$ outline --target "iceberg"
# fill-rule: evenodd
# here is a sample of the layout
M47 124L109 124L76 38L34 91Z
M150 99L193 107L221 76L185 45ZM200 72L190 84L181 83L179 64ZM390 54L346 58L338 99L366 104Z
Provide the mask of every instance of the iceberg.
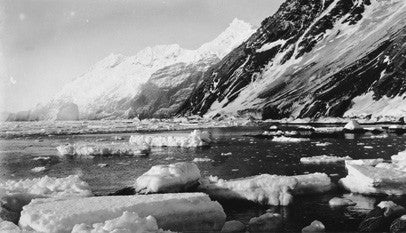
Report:
M231 180L228 181L211 176L200 180L199 190L204 192L217 199L243 199L261 204L279 206L286 206L290 204L293 198L290 191L297 185L297 180L292 177L263 174L263 175Z
M364 129L358 122L354 120L350 120L344 127L344 131L364 131Z
M295 143L299 142L310 141L310 139L306 138L298 138L282 136L278 136L280 137L275 137L271 140L274 142L280 142Z
M144 218L139 217L137 213L125 211L120 217L110 220L105 221L104 223L95 223L91 226L86 224L76 224L73 228L72 233L112 233L121 232L126 233L124 232L131 233L170 233L170 231L165 231L158 228L157 222L155 218L150 215Z
M195 163L182 162L166 165L158 165L154 166L149 170L141 176L137 178L135 186L136 192L141 193L157 193L174 192L185 191L195 186L197 186L199 178L201 178L200 170Z
M334 187L329 177L323 173L314 173L314 174L291 176L281 176L266 174L243 178L230 180L224 180L212 176L201 179L198 189L217 199L242 199L266 205L280 206L286 206L291 203L294 195L301 195L325 192L330 190Z
M156 136L136 135L132 135L129 140L130 144L139 146L160 147L200 147L209 145L212 141L210 133L206 131L194 130L187 136L178 135L172 136Z
M201 193L183 193L179 194L159 194L143 195L121 196L103 196L64 200L46 199L36 199L29 204L24 206L19 223L21 229L32 230L48 233L64 233L71 232L75 225L82 224L91 225L104 222L122 216L125 211L136 213L139 217L144 218L150 215L154 217L159 227L166 230L177 231L220 231L224 224L226 216L221 205L217 202L211 201L208 195Z
M143 156L149 154L150 151L149 148L141 147L136 147L132 145L125 143L91 143L89 144L79 143L77 144L73 144L61 145L57 147L60 156L72 156L78 158L93 158L99 156Z
M321 155L322 156L305 157L301 158L300 161L301 163L306 164L328 164L344 162L346 160L352 160L352 158L348 156L344 157L333 156Z
M397 195L401 195L406 194L406 172L401 171L394 169L383 168L364 165L357 165L349 163L346 163L346 167L348 171L348 175L344 178L340 179L339 183L346 189L354 193L369 194L378 194Z

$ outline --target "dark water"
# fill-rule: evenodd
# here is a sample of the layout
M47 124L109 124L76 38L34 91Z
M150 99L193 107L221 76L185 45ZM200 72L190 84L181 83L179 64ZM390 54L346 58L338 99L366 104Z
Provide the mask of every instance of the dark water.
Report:
M90 159L60 159L57 155L56 146L67 143L102 140L111 141L114 135L99 135L59 136L39 138L4 140L0 140L0 170L2 179L14 179L38 177L46 175L58 177L63 177L73 174L83 174L82 178L91 185L92 191L96 194L103 195L133 184L135 179L154 165L161 164L167 164L182 161L191 161L195 158L209 158L215 161L198 163L203 176L212 175L225 179L245 177L265 173L283 175L296 175L317 172L324 172L331 176L332 180L336 183L338 179L347 175L343 164L327 165L304 165L299 162L300 157L323 155L349 156L355 159L374 158L390 159L390 156L406 149L406 136L392 135L386 138L371 138L369 134L357 136L352 139L320 139L297 143L287 143L273 142L269 139L260 139L245 135L263 132L264 128L244 128L211 129L212 133L217 142L210 147L193 149L175 148L168 148L154 149L147 158L125 157L106 157ZM246 223L254 216L258 216L268 211L279 212L284 218L283 230L288 231L299 231L305 226L316 219L324 223L328 231L355 231L363 215L370 208L384 197L369 197L358 195L353 196L359 205L355 207L339 208L333 209L329 207L328 202L332 197L346 195L344 191L338 189L333 192L322 195L295 197L293 204L288 207L275 207L254 205L246 202L232 202L222 203L224 207L229 220L239 220ZM30 169L43 166L47 167L44 172L34 173ZM399 197L394 200L400 204L406 204L406 198ZM325 146L316 146L316 142L329 142L333 144ZM51 156L49 160L33 160L40 156ZM127 141L130 134L120 134ZM107 167L99 167L98 164L107 164ZM168 132L160 134L176 134Z

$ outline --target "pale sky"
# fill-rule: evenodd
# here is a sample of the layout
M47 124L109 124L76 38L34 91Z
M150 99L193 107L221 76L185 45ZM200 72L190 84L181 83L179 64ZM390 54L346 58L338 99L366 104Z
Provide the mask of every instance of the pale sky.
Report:
M235 17L257 26L262 20L275 12L283 0L122 0L0 0L0 111L14 111L27 110L34 107L38 103L49 100L54 95L67 83L84 73L95 63L112 53L120 53L129 56L148 46L152 46L160 44L178 44L185 49L194 49L213 39L225 29Z

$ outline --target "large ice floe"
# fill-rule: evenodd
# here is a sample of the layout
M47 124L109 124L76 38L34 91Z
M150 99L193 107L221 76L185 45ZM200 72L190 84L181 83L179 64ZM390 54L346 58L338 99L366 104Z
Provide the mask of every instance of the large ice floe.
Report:
M327 174L323 173L312 173L310 174L293 176L298 182L297 186L293 189L293 194L296 195L305 195L323 193L327 192L331 190L335 187L330 178Z
M79 176L74 175L63 178L57 178L45 176L41 178L28 179L15 181L11 180L3 182L0 182L0 188L1 216L7 220L14 222L18 220L21 211L24 205L28 204L33 198L59 198L63 199L67 198L84 197L91 196L92 194L90 187L85 181L81 180Z
M143 218L150 215L154 217L159 227L165 230L180 231L202 231L200 232L220 231L225 222L226 216L221 205L217 202L211 201L208 195L201 193L183 193L179 194L158 194L144 195L122 196L109 196L89 197L77 199L62 200L48 199L36 199L29 204L24 206L19 223L20 227L23 229L49 233L64 233L71 232L75 225L80 224L91 225L99 223L118 218L126 211L136 213L139 217ZM76 226L80 229L81 226Z
M125 211L120 217L114 219L108 220L103 223L95 223L91 226L83 223L75 225L71 233L120 233L118 232L127 233L169 233L172 231L164 231L158 227L156 219L150 215L144 218L139 216L137 213Z
M132 135L129 140L130 144L139 146L160 147L197 147L206 146L210 144L212 140L210 133L206 131L194 130L187 136L182 135L166 136L158 136L136 135Z
M71 144L61 145L57 147L60 156L72 156L78 158L93 158L99 156L143 156L149 153L149 147L139 147L125 143L79 143L77 144Z
M338 163L343 162L347 160L352 160L352 158L348 156L344 157L333 156L321 155L322 156L304 157L300 158L300 162L304 164L327 164Z
M283 206L289 205L292 201L294 195L301 195L325 192L330 190L334 187L329 177L323 173L315 173L313 174L294 176L281 176L266 174L251 177L229 180L225 180L212 176L201 179L198 189L217 199L242 199L266 205Z
M196 187L198 183L199 178L201 178L200 170L195 163L180 162L176 163L167 165L157 165L152 167L145 173L141 176L137 178L136 182L135 187L136 192L141 193L159 193L172 192L187 191L192 187Z
M346 168L349 174L344 178L340 179L339 183L346 189L354 193L369 194L405 195L406 193L406 172L396 168L398 168L396 164L386 163L376 163L378 164L370 163L365 165L360 162L357 165L357 161L346 161Z
M271 140L274 142L278 142L291 143L296 143L301 142L308 141L311 139L305 138L298 138L282 136L278 136L280 137L275 137Z

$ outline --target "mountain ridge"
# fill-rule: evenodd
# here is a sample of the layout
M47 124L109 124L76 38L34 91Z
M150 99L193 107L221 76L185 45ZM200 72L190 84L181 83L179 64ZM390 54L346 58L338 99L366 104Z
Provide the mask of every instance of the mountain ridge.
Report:
M196 64L195 69L200 70L204 67L208 67L218 61L237 45L243 42L247 37L253 33L252 26L238 19L234 19L226 29L210 42L205 43L195 50L182 49L178 44L164 45L158 45L151 47L147 47L137 53L136 55L128 57L120 54L111 54L91 67L89 71L75 79L63 87L61 91L56 94L51 101L42 106L34 108L31 118L46 119L55 119L60 108L67 104L77 104L81 119L97 119L113 117L119 117L123 118L134 117L134 108L130 105L135 102L132 100L142 93L141 87L146 84L153 74L166 67L179 64Z
M374 101L386 96L390 98L403 95L405 91L405 48L406 2L398 0L385 1L371 0L358 0L354 1L340 0L287 0L274 15L264 20L258 30L245 42L235 49L205 75L204 82L197 88L184 106L180 109L179 114L197 114L211 117L223 114L235 115L258 114L264 119L278 119L286 117L301 118L305 117L342 116L354 105L353 99L370 91L374 91ZM406 115L405 111L401 110L400 115Z

